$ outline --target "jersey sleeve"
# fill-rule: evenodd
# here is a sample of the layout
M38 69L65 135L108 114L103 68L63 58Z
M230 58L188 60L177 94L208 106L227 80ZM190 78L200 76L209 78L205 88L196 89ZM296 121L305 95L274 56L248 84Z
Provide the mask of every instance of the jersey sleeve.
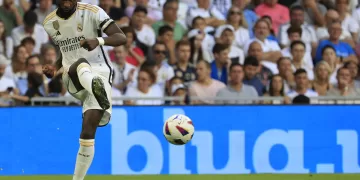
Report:
M96 14L94 20L96 25L99 30L100 28L103 33L105 29L113 22L114 22L102 8L98 7L99 9L99 10Z

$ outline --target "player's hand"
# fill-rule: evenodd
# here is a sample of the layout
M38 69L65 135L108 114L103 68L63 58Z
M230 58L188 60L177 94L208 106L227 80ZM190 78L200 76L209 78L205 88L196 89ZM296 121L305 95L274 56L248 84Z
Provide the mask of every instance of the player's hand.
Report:
M54 77L56 72L56 68L54 66L50 65L45 65L42 67L42 71L44 75L48 78L52 78Z
M91 51L95 49L99 44L99 41L96 39L87 39L80 41L80 46L85 49L89 51Z

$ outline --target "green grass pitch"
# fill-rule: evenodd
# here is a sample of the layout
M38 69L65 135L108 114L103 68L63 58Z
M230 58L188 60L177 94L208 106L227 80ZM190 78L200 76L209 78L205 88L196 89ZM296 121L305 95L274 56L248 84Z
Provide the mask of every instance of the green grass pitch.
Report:
M262 174L257 174L255 175L166 175L132 176L87 176L84 180L184 180L243 180L360 180L360 174L326 174L304 175L284 175ZM70 180L73 178L70 176L0 176L0 180Z

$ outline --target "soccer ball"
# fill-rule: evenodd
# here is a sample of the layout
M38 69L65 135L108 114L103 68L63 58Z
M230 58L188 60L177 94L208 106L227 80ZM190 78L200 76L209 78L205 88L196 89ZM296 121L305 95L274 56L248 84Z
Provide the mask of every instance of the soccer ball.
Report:
M194 127L192 121L189 117L180 114L176 114L167 119L164 125L163 129L163 133L168 142L175 145L183 145L190 141L192 138L194 134Z

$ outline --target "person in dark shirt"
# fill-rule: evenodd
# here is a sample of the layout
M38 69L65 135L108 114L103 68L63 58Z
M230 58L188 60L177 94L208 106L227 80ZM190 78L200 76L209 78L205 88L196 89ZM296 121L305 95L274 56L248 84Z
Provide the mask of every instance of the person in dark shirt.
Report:
M259 62L256 58L252 56L249 56L245 58L244 65L244 70L245 76L243 82L245 84L250 85L254 87L258 93L259 96L262 96L266 90L266 88L259 78L256 75L258 74Z
M125 14L123 10L123 9L115 7L114 5L114 1L112 0L99 0L99 7L101 7L110 17L112 19L118 24L121 25L128 25L130 21L129 19Z
M196 72L195 67L194 67L189 63L191 51L191 47L190 42L185 40L180 40L176 45L176 50L178 59L177 63L173 66L175 76L180 78L184 80L185 83L187 83L196 79Z

